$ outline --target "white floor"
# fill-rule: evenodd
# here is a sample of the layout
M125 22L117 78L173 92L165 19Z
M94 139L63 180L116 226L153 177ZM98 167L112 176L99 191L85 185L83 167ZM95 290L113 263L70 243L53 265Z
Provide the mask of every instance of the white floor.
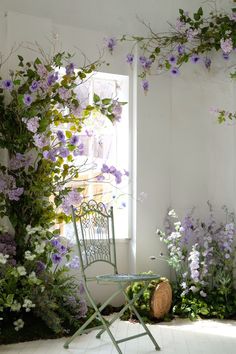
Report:
M166 354L236 354L236 321L204 320L193 322L182 319L178 319L171 322L158 324L148 326L161 347L161 353ZM73 341L68 349L63 349L64 338L53 340L47 340L21 343L12 345L0 346L0 353L3 354L94 354L113 354L117 353L106 334L104 334L100 340L95 338L96 330L77 338ZM119 344L123 354L151 354L157 353L154 349L152 343L146 335L137 339ZM112 331L116 338L120 338L136 334L141 333L142 329L139 324L121 321L117 321L112 327Z

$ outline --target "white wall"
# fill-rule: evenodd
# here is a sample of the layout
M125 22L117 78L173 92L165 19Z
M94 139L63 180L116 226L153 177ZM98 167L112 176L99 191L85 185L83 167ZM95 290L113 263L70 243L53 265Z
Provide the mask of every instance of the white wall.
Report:
M106 57L111 64L101 70L122 74L129 74L131 87L130 102L134 104L131 113L132 126L138 128L134 134L133 176L136 180L133 193L133 233L131 242L121 244L118 248L118 261L122 267L121 271L146 271L150 269L168 277L170 273L166 264L160 261L152 263L149 259L149 255L158 255L163 249L155 234L156 228L161 227L167 208L172 205L181 217L186 210L195 205L199 207L200 213L204 215L206 203L208 199L218 207L225 204L235 210L235 180L236 174L235 157L235 147L236 141L235 128L231 126L219 126L209 112L209 108L213 105L229 109L234 108L235 87L223 70L225 64L220 57L213 66L213 70L209 73L200 66L186 65L181 69L181 75L177 78L171 78L168 74L150 79L151 89L146 97L140 88L135 67L132 73L124 63L125 48L119 47L112 57ZM145 27L136 19L137 15L153 26L154 30L161 31L168 29L167 21L175 21L179 6L191 12L202 5L202 1L179 0L174 2L170 0L126 1L100 0L102 9L106 3L109 8L108 13L89 8L93 1L80 0L76 2L79 26L71 8L71 22L74 26L69 26L70 20L65 25L65 18L57 13L57 6L48 14L40 14L40 8L32 17L33 7L25 6L22 0L20 9L18 2L11 2L1 1L0 10L12 10L5 16L0 14L6 30L0 33L6 45L4 50L9 50L14 43L37 40L43 48L49 48L48 38L54 33L58 35L58 47L64 50L76 51L79 59L78 48L91 60L98 58L99 48L105 35L119 35L125 32L142 34L146 32ZM217 2L224 9L229 8L231 1L223 0ZM148 196L142 202L137 201L141 192L145 192ZM33 57L34 53L21 48L20 53ZM9 67L15 63L13 59L8 62ZM26 14L13 13L19 11ZM89 13L82 12L89 9ZM65 1L65 7L69 6Z

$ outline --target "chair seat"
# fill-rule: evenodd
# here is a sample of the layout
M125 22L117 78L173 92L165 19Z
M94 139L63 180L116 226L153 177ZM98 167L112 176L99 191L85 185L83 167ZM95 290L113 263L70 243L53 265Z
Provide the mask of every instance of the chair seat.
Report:
M96 278L98 281L109 282L130 282L143 281L147 281L156 280L160 278L160 275L154 274L106 274L102 275L96 276Z

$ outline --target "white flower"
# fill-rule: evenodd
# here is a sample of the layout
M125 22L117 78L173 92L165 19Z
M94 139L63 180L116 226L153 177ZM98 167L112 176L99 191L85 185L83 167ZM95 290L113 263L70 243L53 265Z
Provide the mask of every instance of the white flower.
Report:
M3 255L3 253L0 253L0 264L6 264L7 260L9 257L9 255Z
M177 215L174 209L173 209L169 211L168 214L170 216L174 218L177 218Z
M27 274L26 270L24 266L18 266L17 269L18 274L21 276L23 276Z
M30 260L34 260L36 257L37 256L33 254L29 251L25 251L25 259Z
M13 323L15 327L15 330L18 331L22 328L24 327L24 321L21 319L19 319L13 322Z
M26 298L25 300L24 298L24 303L22 307L24 307L26 311L26 312L30 312L32 307L33 309L35 306L36 305L32 303L32 301Z
M182 288L185 289L187 288L187 286L186 282L182 282L181 285Z
M190 290L194 293L196 293L198 290L198 288L193 285L193 286L190 287Z
M46 244L44 241L40 244L36 242L35 245L35 252L39 254L42 254L44 251Z
M208 295L202 290L201 289L200 294L202 297L206 297Z
M21 304L15 300L14 301L11 306L10 308L12 311L19 312L21 308Z

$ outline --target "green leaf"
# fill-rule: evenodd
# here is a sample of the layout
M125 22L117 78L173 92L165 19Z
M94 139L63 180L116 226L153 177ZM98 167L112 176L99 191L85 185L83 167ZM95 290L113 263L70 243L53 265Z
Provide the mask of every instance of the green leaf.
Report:
M66 131L66 133L65 133L67 138L71 138L72 136L72 132L70 131Z
M102 100L102 104L107 105L109 105L111 103L112 99L107 98Z
M93 99L95 103L96 103L100 101L100 97L96 94L94 94Z
M208 315L209 313L208 309L204 307L202 308L201 308L199 312L203 315Z

